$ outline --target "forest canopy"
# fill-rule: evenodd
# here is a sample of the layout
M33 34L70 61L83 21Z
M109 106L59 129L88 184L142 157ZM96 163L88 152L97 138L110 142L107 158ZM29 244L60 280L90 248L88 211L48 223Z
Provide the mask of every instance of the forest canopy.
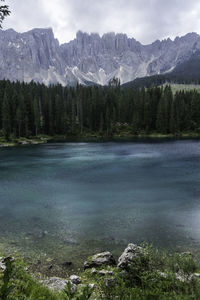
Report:
M41 134L52 135L79 136L96 133L101 136L110 137L121 134L121 132L125 132L130 135L157 133L166 134L177 134L187 132L193 132L200 133L200 95L196 90L188 91L178 91L174 96L170 86L161 87L157 87L146 89L142 88L137 90L129 88L122 89L118 82L105 87L94 86L90 87L86 87L79 85L75 87L63 87L60 85L47 86L33 82L29 83L12 82L4 80L0 82L0 135L8 139L12 137L29 137Z

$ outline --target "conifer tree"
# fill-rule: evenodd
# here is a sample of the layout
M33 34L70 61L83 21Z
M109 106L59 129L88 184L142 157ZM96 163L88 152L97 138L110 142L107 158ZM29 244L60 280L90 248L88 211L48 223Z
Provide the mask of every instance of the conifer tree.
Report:
M1 5L0 8L0 28L2 28L2 23L5 18L5 17L10 15L9 6L7 5ZM3 2L4 2L4 0L0 0Z
M11 122L10 105L9 100L7 94L8 93L5 93L3 98L2 111L2 123L4 135L7 141L9 139L11 132Z

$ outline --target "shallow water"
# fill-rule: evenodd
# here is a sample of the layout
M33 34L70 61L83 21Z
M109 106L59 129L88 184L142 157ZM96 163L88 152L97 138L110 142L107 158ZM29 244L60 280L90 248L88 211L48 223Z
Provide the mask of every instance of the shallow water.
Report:
M34 255L47 257L59 262L72 261L78 266L83 259L94 252L104 250L111 250L118 254L128 242L140 243L144 241L152 243L156 246L167 248L200 249L200 141L168 141L163 142L98 143L72 143L52 144L4 149L0 149L0 249L6 246L9 251L16 249L28 256Z

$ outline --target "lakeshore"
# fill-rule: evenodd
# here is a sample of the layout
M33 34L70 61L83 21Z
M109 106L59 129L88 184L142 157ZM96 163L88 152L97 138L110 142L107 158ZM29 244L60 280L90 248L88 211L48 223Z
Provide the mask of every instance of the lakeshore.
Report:
M114 257L112 253L108 251L97 253L87 258L79 271L70 275L66 273L61 277L32 273L29 266L25 265L20 258L10 257L0 257L0 298L9 300L26 298L30 299L59 300L85 299L96 300L121 299L125 300L132 299L160 299L161 294L163 299L198 299L200 294L200 265L196 258L189 252L179 253L170 253L159 251L148 244L139 246L130 242L118 257Z
M200 134L195 132L183 133L175 134L177 135L169 134L153 133L147 134L143 133L135 135L124 133L123 132L120 134L115 134L111 136L104 136L97 134L87 134L79 136L72 136L58 135L54 136L42 135L30 137L11 138L7 140L3 137L0 137L0 147L10 147L30 145L36 145L50 143L61 143L74 142L78 143L82 142L86 142L90 143L95 142L123 142L137 141L148 140L163 140L167 139L171 140L192 139L200 139Z

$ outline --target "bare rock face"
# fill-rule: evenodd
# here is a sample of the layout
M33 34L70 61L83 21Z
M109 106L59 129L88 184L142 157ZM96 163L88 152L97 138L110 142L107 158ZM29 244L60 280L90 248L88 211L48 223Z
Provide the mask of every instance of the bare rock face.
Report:
M74 85L78 82L84 84L91 82L96 84L105 85L115 76L120 79L121 83L131 81L138 77L164 73L172 70L180 63L190 58L193 53L200 49L200 36L195 33L190 33L180 38L178 37L173 41L169 39L161 41L158 40L149 45L143 45L133 38L128 38L126 34L107 33L101 37L97 34L89 34L79 31L73 41L60 45L57 39L55 39L51 28L45 29L34 29L24 33L18 33L11 29L4 31L0 29L0 79L8 79L12 81L18 80L27 82L34 81L46 84L55 83L59 83L63 85Z
M92 256L89 260L84 263L84 269L90 268L97 267L105 265L115 265L116 263L116 262L113 256L110 252L103 252Z
M127 269L134 261L134 259L142 254L144 254L144 249L141 247L134 244L130 243L119 258L117 267L121 269Z

